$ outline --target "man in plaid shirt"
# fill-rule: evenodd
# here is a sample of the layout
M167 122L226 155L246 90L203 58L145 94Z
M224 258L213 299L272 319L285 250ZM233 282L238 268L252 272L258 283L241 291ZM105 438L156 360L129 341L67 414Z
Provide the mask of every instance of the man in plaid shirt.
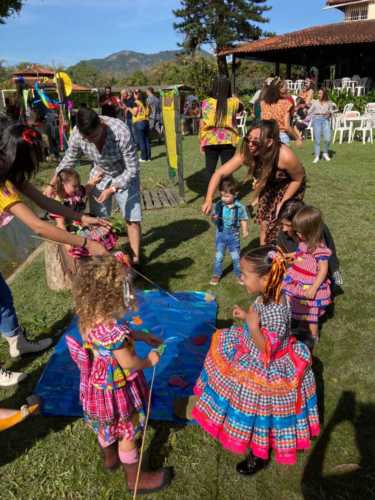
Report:
M102 174L102 178L90 195L90 212L101 217L109 217L112 209L112 197L115 196L117 203L126 222L130 246L133 253L133 264L139 263L141 232L141 216L139 170L139 165L135 146L128 126L123 122L117 119L99 115L93 110L82 108L77 113L77 126L73 129L68 148L62 160L56 169L56 173L46 191L46 196L53 196L56 180L56 176L61 170L75 167L78 160L82 154L94 163L90 175L90 179L98 174Z

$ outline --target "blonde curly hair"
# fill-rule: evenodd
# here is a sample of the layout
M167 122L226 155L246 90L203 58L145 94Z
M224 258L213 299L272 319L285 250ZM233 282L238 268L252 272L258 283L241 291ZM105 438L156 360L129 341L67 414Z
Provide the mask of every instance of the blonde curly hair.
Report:
M77 274L73 281L72 291L76 312L79 318L79 327L83 338L86 338L90 330L100 323L109 323L110 321L120 319L132 304L131 303L132 291L131 278L129 271L113 256L105 256L101 257L95 257L81 263ZM128 297L124 299L124 290L128 291Z

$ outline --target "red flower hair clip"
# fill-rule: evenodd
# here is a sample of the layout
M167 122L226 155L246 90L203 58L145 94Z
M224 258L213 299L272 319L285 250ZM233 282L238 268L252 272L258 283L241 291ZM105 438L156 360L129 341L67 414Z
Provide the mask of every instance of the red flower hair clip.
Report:
M126 268L130 268L131 266L129 256L120 251L118 251L113 254L117 261L124 265Z
M35 130L31 128L26 128L22 133L22 139L29 144L32 145L34 141L34 139L36 139L40 137L39 133Z

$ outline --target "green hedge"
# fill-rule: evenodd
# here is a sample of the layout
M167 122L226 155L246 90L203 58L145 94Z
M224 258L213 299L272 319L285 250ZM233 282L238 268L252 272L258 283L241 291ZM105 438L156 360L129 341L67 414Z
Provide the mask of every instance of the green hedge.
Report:
M349 103L354 103L354 108L352 109L359 111L363 113L367 104L371 102L375 102L375 90L373 90L364 96L352 96L351 94L347 95L342 93L340 94L332 90L329 94L330 98L338 107L339 111L343 111L345 105Z

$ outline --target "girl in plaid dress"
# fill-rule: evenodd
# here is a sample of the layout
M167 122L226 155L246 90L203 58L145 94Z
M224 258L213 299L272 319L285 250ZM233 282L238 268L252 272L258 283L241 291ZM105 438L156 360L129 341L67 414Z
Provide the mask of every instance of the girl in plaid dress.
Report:
M307 322L312 336L315 341L319 341L319 319L325 312L326 307L331 303L330 281L328 277L328 262L332 252L328 249L323 240L323 230L324 226L320 210L306 205L298 211L294 217L292 224L299 240L299 244L295 256L293 265L288 269L283 284L284 293L290 297L293 319L300 321Z
M104 468L113 469L122 464L130 492L134 489L139 461L138 452L135 440L142 429L147 405L148 389L142 370L159 363L159 354L152 350L146 358L139 358L134 351L134 341L142 341L154 346L160 345L161 341L149 333L130 330L127 324L118 324L117 320L122 317L131 304L131 292L130 275L122 263L112 256L83 261L73 285L73 294L81 332L84 342L82 347L73 337L67 337L67 342L71 355L81 372L80 385L80 397L84 413L85 422L97 435L104 459ZM161 469L155 472L141 472L138 493L149 493L160 490L170 482L170 469Z
M201 374L194 389L197 399L191 415L204 430L221 443L223 447L236 454L248 454L247 458L236 466L240 474L251 475L267 465L270 449L274 451L277 463L295 464L297 451L309 448L311 438L319 433L319 425L315 382L311 366L311 356L308 348L290 335L291 312L288 301L281 293L282 280L286 268L285 257L273 246L265 246L251 251L241 258L241 270L244 283L249 293L260 295L247 311L235 305L232 316L244 322L241 327L233 326L215 333Z
M86 208L87 197L93 190L103 177L102 173L97 174L84 186L81 182L80 175L73 168L65 168L56 175L56 183L55 190L56 200L78 212L83 213ZM109 228L105 228L85 227L77 221L67 224L64 218L54 214L50 214L50 217L56 221L57 227L86 237L91 240L101 242L108 251L112 250L116 246L117 238L113 231ZM87 257L89 254L86 248L67 246L68 253L73 257Z

